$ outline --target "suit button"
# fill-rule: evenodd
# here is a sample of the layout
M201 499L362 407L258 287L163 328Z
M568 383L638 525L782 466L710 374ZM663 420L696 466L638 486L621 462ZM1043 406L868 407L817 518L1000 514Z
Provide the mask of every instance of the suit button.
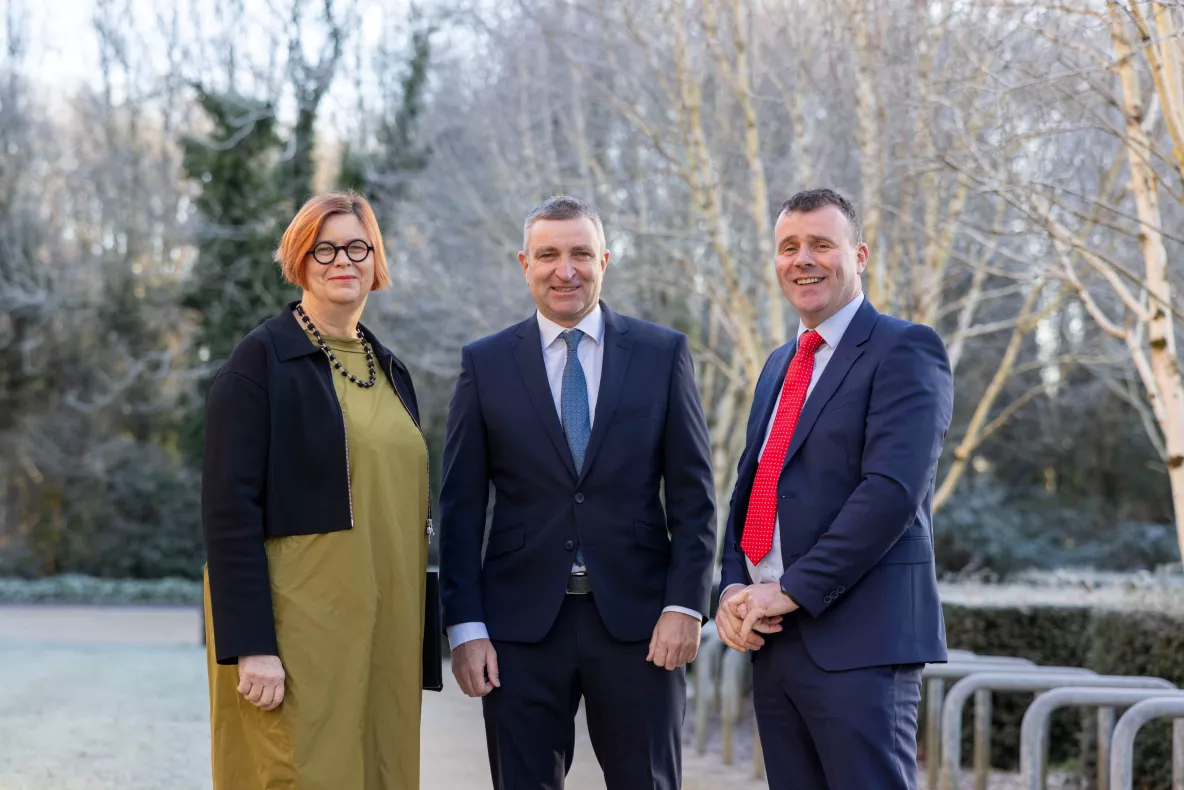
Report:
M830 595L827 595L824 599L824 603L828 604L832 603L833 599Z
M571 551L574 549L574 541L570 540L565 542L564 546L566 550Z
M837 594L841 594L845 592L845 588L843 586L839 586L837 589Z
M577 504L582 503L586 500L582 493L576 493L574 499Z

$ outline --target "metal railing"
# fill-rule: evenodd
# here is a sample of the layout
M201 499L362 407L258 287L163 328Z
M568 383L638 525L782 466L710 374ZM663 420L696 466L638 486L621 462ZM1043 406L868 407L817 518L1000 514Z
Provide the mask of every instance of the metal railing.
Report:
M743 700L751 675L751 660L749 655L725 648L720 671L721 759L724 765L732 765L735 758L735 731L743 709Z
M1109 785L1110 790L1131 790L1133 779L1134 740L1140 729L1151 720L1158 718L1173 718L1172 753L1172 790L1184 790L1184 700L1174 696L1163 696L1136 703L1119 719L1113 733Z
M1035 670L1075 672L1093 675L1091 671L1073 667L1052 667L1038 668L1030 660L1012 657L980 656L970 654L969 658L960 657L945 664L927 665L922 674L925 685L926 715L925 755L926 771L930 788L937 788L942 755L941 750L941 724L946 682L986 671L1005 672ZM989 747L992 707L991 693L983 691L975 694L974 749L973 753L975 790L985 790L989 771Z
M1110 790L1110 753L1111 731L1106 722L1112 722L1115 708L1120 706L1124 707L1153 698L1166 698L1184 701L1184 692L1159 688L1145 689L1069 686L1048 691L1041 695L1029 706L1022 719L1020 750L1020 771L1022 786L1027 790L1041 790L1047 785L1047 758L1051 716L1058 709L1069 706L1094 707L1098 709L1099 726L1098 731L1097 790Z
M713 623L708 623L702 630L700 648L693 667L693 681L695 692L695 717L693 744L697 753L702 754L706 752L709 724L712 711L718 708L720 715L721 743L721 763L731 766L735 761L735 732L744 711L744 697L749 685L751 676L751 660L749 654L736 652L728 648L719 636ZM754 722L754 740L752 760L752 773L755 778L764 778L763 754Z
M969 675L958 681L949 691L942 709L939 790L958 790L961 766L962 710L967 700L979 691L1046 691L1057 687L1078 686L1128 688L1175 688L1164 679L1129 676L1097 676L1086 670L1066 671L1062 668L1031 667L1022 672L1005 672L989 671ZM990 738L981 745L987 753Z
M1014 667L1035 666L1032 662L1026 659L1008 657L978 656L967 651L949 651L950 663L927 665L922 674L925 691L926 716L925 751L926 770L930 787L936 787L940 762L940 732L941 712L945 691L945 685L948 680L957 680L975 672ZM979 707L976 699L976 739L982 725L977 712ZM989 711L984 720L989 728Z
M692 681L695 691L695 718L693 744L695 751L700 754L705 753L708 731L708 720L712 709L718 702L718 674L723 655L722 651L727 649L719 637L714 624L709 622L702 628L699 651L693 663Z
M1098 708L1098 790L1131 790L1134 735L1146 721L1161 715L1177 718L1173 733L1173 790L1184 790L1184 693L1162 678L1127 676L1102 676L1081 667L1041 666L1020 657L978 655L970 651L950 650L949 663L927 665L923 671L927 715L925 755L929 786L935 790L953 790L959 786L962 752L962 712L969 698L974 697L973 765L975 790L986 790L989 767L993 694L1000 691L1035 692L1039 695L1024 715L1021 734L1021 777L1026 789L1044 788L1046 779L1049 720L1055 710L1072 705ZM735 761L735 729L743 710L742 702L751 677L750 657L728 649L710 624L705 626L694 672L696 722L693 747L701 754L706 751L709 717L717 705L721 720L721 761L728 766ZM759 734L754 736L753 775L758 778L765 776ZM1115 728L1115 709L1134 705ZM947 694L946 683L956 681Z

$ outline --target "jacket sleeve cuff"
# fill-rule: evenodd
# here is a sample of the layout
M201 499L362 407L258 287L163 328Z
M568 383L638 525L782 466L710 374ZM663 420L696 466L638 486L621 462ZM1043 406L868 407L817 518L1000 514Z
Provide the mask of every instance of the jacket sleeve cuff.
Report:
M804 585L800 576L794 573L791 567L779 579L781 590L803 611L812 617L818 617L827 609L837 596L827 595L821 596Z
M781 590L799 610L802 608L801 603L787 590L782 585Z
M279 656L274 629L265 633L261 632L248 639L226 640L229 644L224 648L219 642L216 631L214 637L214 643L216 663L220 665L236 665L240 657L255 655L268 655Z

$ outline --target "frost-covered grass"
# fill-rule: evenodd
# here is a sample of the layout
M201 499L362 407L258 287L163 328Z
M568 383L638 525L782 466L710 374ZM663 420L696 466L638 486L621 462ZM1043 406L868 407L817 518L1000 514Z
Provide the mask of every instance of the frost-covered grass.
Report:
M151 580L127 579L108 579L68 574L38 579L26 579L0 577L0 604L61 603L198 605L201 601L201 583L193 580L174 578Z
M1079 606L1112 609L1170 611L1184 613L1184 573L1177 568L1151 572L1120 573L1073 569L1019 573L1004 583L983 579L946 580L940 585L943 600L952 604L992 607ZM171 578L154 580L108 579L69 574L31 580L0 576L0 603L23 603L54 602L65 603L198 605L201 600L201 583L194 580Z
M1184 575L1179 568L1168 567L1155 572L1144 571L1129 573L1103 572L1084 569L1066 569L1054 571L1034 571L1017 574L1005 583L986 580L950 580L940 584L943 601L966 606L999 607L1026 607L1049 606L1088 607L1107 609L1164 611L1184 613Z
M1028 586L1058 588L1099 588L1120 587L1129 589L1168 588L1184 588L1184 569L1178 564L1159 567L1156 571L1145 570L1129 572L1101 571L1085 568L1066 568L1055 570L1031 570L1019 572L1009 577L1008 581ZM993 581L990 577L972 577L953 578L952 581Z

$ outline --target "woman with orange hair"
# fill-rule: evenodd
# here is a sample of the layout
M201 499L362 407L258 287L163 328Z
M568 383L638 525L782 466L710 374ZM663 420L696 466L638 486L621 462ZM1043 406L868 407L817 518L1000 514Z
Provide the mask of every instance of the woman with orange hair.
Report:
M214 787L218 790L411 790L419 787L421 676L439 669L424 664L425 570L431 532L427 447L419 427L417 401L407 369L360 321L369 293L390 284L383 243L371 206L353 192L316 196L305 204L285 232L276 257L287 280L303 289L301 299L245 336L216 375L207 399L202 491L202 521L207 554L206 617Z

